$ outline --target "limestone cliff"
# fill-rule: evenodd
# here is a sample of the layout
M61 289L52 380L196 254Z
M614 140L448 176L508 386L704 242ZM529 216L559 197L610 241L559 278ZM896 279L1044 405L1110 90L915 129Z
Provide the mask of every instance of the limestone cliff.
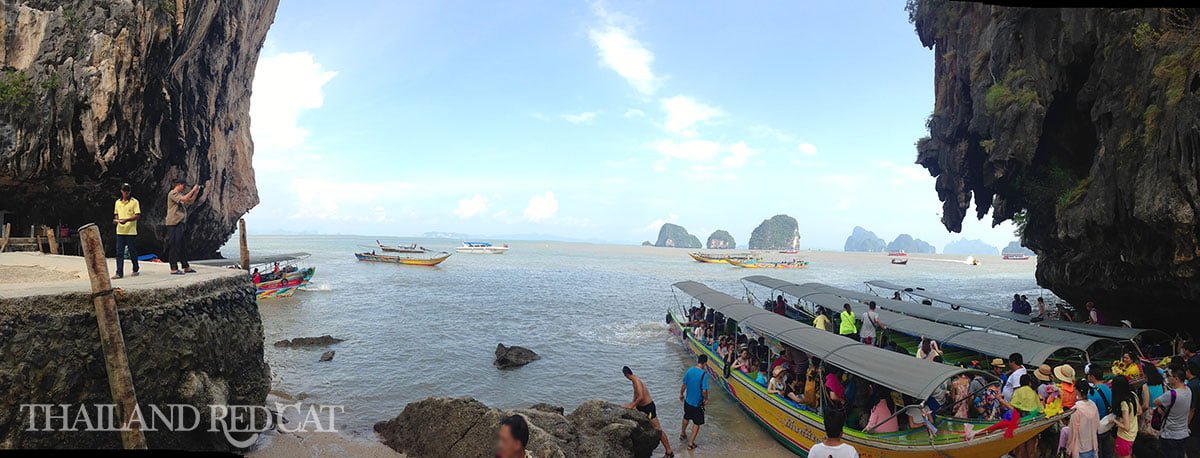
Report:
M691 234L683 227L672 223L666 223L661 226L658 238L654 246L661 247L700 248L703 246L697 237Z
M113 205L120 182L130 182L144 212L139 234L143 252L159 252L168 183L178 175L205 186L192 210L190 236L194 256L210 256L229 238L239 217L258 203L251 158L253 147L249 130L250 87L259 52L279 0L78 0L62 2L31 0L0 0L0 208L26 227L32 224L79 226L90 221L98 223L111 247Z
M936 248L932 245L920 239L914 239L910 234L900 234L896 239L889 243L886 247L888 251L903 251L908 253L925 254L931 254L936 253Z
M765 220L753 230L748 243L750 249L760 249L777 250L798 248L800 238L797 219L786 215L777 215Z
M1171 317L1173 323L1187 322L1180 315L1200 320L1200 281L1196 281L1200 250L1200 182L1200 9L1027 9L933 0L913 0L908 6L921 42L935 52L935 104L928 123L931 135L919 141L917 161L935 176L938 196L944 202L943 225L956 232L973 201L979 219L991 212L993 224L1012 219L1022 230L1021 244L1038 252L1037 282L1074 303L1092 300L1123 318L1137 312L1145 316Z
M1029 256L1033 256L1037 254L1029 249L1023 246L1021 246L1019 241L1012 241L1005 247L1001 250L1001 254L1021 254Z
M732 249L736 248L736 241L729 232L722 230L715 231L708 237L706 245L708 249Z
M884 250L886 242L871 231L865 229L860 226L856 226L848 237L844 247L844 251L849 252L878 252Z

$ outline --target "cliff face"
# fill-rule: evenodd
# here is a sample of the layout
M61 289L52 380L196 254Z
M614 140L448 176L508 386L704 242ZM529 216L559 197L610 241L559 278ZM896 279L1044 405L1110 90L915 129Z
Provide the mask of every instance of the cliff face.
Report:
M786 215L777 215L765 220L752 231L748 245L750 249L762 249L777 250L798 248L800 238L797 219Z
M877 252L882 251L885 247L886 242L874 233L865 229L860 226L856 226L847 240L844 246L844 251L849 252Z
M130 182L144 212L139 227L141 251L161 253L166 192L177 175L205 186L189 216L192 255L211 256L233 231L237 219L258 202L251 160L253 146L249 134L250 87L260 48L273 18L279 0L151 0L50 2L33 0L0 0L0 190L0 207L26 226L33 224L78 226L96 221L112 246L112 208L121 182Z
M904 251L908 253L920 253L929 254L936 253L936 248L932 245L920 239L914 239L910 234L900 234L898 237L887 245L887 250L892 251Z
M706 245L710 249L734 249L736 246L736 241L726 230L716 230L708 237Z
M661 247L700 248L702 248L701 243L697 237L689 233L681 226L670 223L666 223L661 226L658 238L654 246Z
M1200 282L1196 281L1200 243L1197 213L1200 209L1200 37L1200 9L1029 9L927 0L909 3L921 43L934 50L936 100L929 122L930 136L918 141L918 162L936 176L936 190L944 204L943 225L957 232L973 200L979 219L990 211L994 224L1011 219L1023 228L1021 244L1038 252L1037 282L1074 303L1090 300L1124 318L1133 314L1163 317L1162 327L1179 322L1180 314L1200 319Z

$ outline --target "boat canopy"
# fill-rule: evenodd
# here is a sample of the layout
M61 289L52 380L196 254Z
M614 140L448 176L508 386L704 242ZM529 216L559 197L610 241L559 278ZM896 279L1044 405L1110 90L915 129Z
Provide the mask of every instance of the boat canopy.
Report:
M468 242L464 242L464 245L472 246L476 246L487 247L492 246L492 243L488 242L476 242L466 241Z
M994 357L1007 358L1014 352L1020 352L1029 364L1038 365L1048 362L1052 356L1058 354L1064 357L1071 355L1083 355L1086 362L1086 348L1050 344L1001 335L984 331L950 325L880 309L876 309L881 321L890 329L916 337L927 337L935 340L944 346L958 347ZM773 289L793 296L800 300L824 307L834 312L841 310L844 304L849 303L857 316L862 317L868 310L867 304L824 291L824 285L814 284L800 285L793 284Z
M1087 335L1051 328L1001 319L996 317L929 306L909 301L898 301L866 293L838 288L818 283L809 283L801 286L816 288L823 292L862 302L874 301L882 309L922 319L963 327L969 327L987 331L995 331L1038 342L1072 348L1083 349L1089 353L1093 354L1107 347L1117 346L1117 342L1105 337ZM742 280L772 289L778 289L791 283L765 276L749 276Z
M1131 340L1140 335L1154 330L1127 327L1101 325L1058 320L1045 320L1033 322L1031 316L1012 312L934 293L922 288L901 286L887 281L873 280L865 283L869 286L895 291L900 291L915 296L957 307L965 308L997 317L1005 318L1024 323L1033 323L1041 326L1090 335L1125 341Z
M311 256L310 253L304 252L261 255L252 255L249 260L251 265L271 264L277 262L289 262L307 258ZM221 266L235 265L241 262L237 259L211 259L207 260L191 261L192 264L223 267Z
M914 358L858 342L767 311L693 281L684 281L673 284L675 288L701 302L707 307L763 335L779 341L872 382L889 387L904 394L920 399L927 399L938 386L946 380L963 373L992 376L982 371L961 368Z

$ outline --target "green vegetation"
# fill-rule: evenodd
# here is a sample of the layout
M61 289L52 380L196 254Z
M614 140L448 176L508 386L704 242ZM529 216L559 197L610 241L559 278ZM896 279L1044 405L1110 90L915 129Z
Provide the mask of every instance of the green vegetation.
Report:
M21 71L10 69L4 69L0 75L0 109L6 112L10 112L29 108L35 102L33 83L30 77L25 73Z
M1172 108L1181 100L1185 92L1191 64L1200 59L1200 49L1196 49L1189 55L1179 52L1170 53L1161 57L1152 72L1155 82L1164 88L1166 99L1166 108Z
M1135 48L1140 50L1155 45L1161 36L1160 32L1146 22L1142 22L1135 26L1132 32L1132 43Z
M175 0L160 0L160 9L165 12L169 15L174 16L176 13L176 4Z
M1027 210L1023 209L1013 215L1010 219L1013 223L1015 227L1014 231L1014 235L1018 237L1022 237L1025 231L1025 229L1028 223L1028 215Z
M1090 176L1082 180L1080 179L1074 187L1059 195L1057 202L1056 208L1060 210L1066 207L1074 204L1079 201L1086 192L1091 183L1091 178Z
M995 141L992 139L986 139L979 142L980 147L984 149L986 152L990 153L995 145Z
M1157 134L1159 130L1158 123L1161 112L1161 110L1156 104L1151 104L1146 107L1142 115L1142 119L1144 127L1145 139L1148 141L1153 138L1157 138Z
M1002 82L994 84L989 88L985 96L985 106L990 114L995 114L1003 111L1015 103L1024 110L1036 103L1040 102L1037 92L1028 87L1015 88L1012 86L1025 76L1026 71L1022 69L1013 69L1008 71Z

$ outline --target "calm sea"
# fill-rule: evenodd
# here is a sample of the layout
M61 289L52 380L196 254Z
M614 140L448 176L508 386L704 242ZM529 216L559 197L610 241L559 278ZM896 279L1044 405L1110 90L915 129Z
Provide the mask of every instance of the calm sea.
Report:
M573 243L494 240L513 248L505 255L456 254L436 268L357 262L353 254L378 237L343 236L250 236L249 245L255 255L303 251L313 254L306 262L317 267L313 288L292 298L260 301L274 389L292 394L307 393L307 402L346 406L338 426L351 435L371 436L373 423L397 416L407 403L431 396L471 396L491 406L505 408L546 402L572 409L583 400L604 399L624 404L631 398L631 388L620 372L626 364L646 381L670 437L677 437L682 411L677 396L682 372L693 363L682 347L670 338L663 317L674 300L671 283L693 279L740 298L746 294L739 278L760 272L798 283L814 281L865 291L864 280L882 279L929 288L1003 308L1013 293L1047 294L1034 283L1034 261L1004 261L996 256L984 256L977 267L961 262L966 256L916 254L907 266L894 266L881 253L804 252L796 256L811 262L807 270L747 270L723 264L702 264L691 260L683 249ZM757 456L790 456L721 392L715 392L695 457L753 453ZM491 365L496 343L526 346L541 354L542 359L517 370L498 371ZM269 345L276 340L324 334L342 338L333 362L317 362L324 349L280 349ZM451 251L461 240L379 237L385 243L416 242L431 249ZM227 246L225 257L236 257L236 246Z

